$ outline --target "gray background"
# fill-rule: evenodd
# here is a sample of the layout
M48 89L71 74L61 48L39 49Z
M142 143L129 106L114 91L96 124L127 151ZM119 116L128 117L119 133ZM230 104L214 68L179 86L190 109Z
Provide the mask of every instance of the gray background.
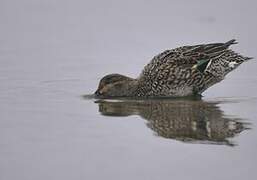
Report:
M235 37L240 43L232 48L245 55L256 57L257 5L254 0L221 0L209 1L203 0L193 1L177 0L144 1L140 0L120 1L110 1L23 0L0 0L0 156L0 180L69 179L225 179L253 179L257 177L256 137L257 133L255 128L256 120L257 77L256 72L257 65L255 60L244 64L228 76L226 80L205 92L204 100L236 99L236 103L220 103L220 107L227 115L248 119L253 125L253 129L243 133L235 139L239 145L235 147L209 145L187 144L154 136L152 131L145 126L145 121L136 115L124 118L104 117L98 113L98 106L91 100L83 100L80 95L92 93L96 88L101 77L107 73L117 72L135 77L139 74L143 67L154 55L166 49L184 45L214 42L224 42Z

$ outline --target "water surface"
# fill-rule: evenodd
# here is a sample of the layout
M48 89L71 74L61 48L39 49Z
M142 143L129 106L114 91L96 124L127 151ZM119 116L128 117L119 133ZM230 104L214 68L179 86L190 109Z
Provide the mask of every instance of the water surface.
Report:
M178 99L174 100L122 101L86 99L81 96L94 92L101 77L109 73L119 73L136 78L145 65L151 58L162 50L188 44L197 44L205 42L223 42L236 38L239 42L233 49L247 56L257 57L256 50L257 13L255 1L185 1L133 1L100 1L22 0L4 1L0 2L0 156L0 180L36 180L119 179L147 179L151 180L160 179L225 179L256 179L257 175L257 132L256 127L257 87L256 60L249 61L227 76L225 80L205 92L201 100Z

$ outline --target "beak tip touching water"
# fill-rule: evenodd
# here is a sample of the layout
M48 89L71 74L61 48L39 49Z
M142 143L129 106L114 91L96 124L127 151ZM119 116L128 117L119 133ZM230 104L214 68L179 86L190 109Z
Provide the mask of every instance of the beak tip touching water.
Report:
M97 95L95 96L100 95L99 91L97 89L94 93L94 95Z
M100 97L102 95L99 90L96 90L94 94L96 98L97 97Z

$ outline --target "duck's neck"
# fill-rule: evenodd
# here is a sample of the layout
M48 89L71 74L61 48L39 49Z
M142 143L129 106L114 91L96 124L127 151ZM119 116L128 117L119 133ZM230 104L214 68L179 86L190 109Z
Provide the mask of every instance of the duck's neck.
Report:
M130 80L126 82L125 81L124 90L125 93L124 94L129 97L132 97L136 95L138 88L138 86L139 84L137 79L132 79Z

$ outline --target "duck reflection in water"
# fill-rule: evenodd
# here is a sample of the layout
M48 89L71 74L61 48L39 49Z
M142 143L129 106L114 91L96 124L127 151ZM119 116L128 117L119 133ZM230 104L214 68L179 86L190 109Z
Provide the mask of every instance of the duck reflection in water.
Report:
M207 144L213 144L234 146L235 144L231 140L234 136L247 129L249 124L241 121L242 119L225 116L223 111L218 106L219 102L206 102L202 100L182 100L166 99L158 100L155 99L151 100L138 101L130 100L115 101L101 100L95 102L99 104L99 111L102 115L109 116L123 116L138 115L147 120L147 126L156 133L156 135L167 138L178 140L183 142Z

